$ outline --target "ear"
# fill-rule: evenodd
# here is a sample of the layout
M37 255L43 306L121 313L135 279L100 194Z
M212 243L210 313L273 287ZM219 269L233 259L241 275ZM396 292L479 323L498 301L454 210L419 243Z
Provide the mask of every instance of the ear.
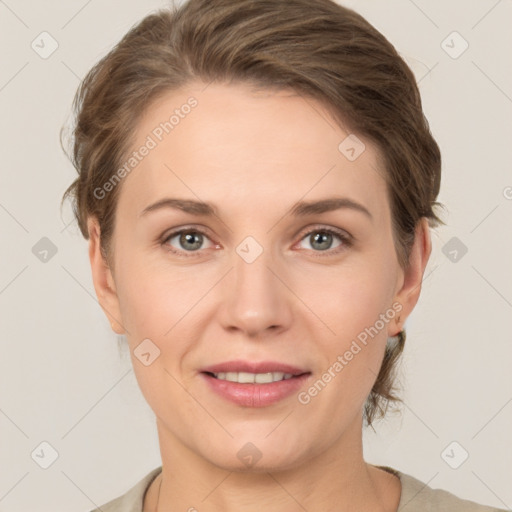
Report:
M408 268L401 271L402 279L394 300L398 302L402 305L402 309L399 314L395 317L396 331L394 335L398 334L403 327L404 322L411 313L419 299L424 272L430 256L432 248L430 230L427 217L422 217L416 226L414 243L411 249Z
M119 303L114 280L111 270L101 252L100 239L100 229L98 221L95 217L89 217L87 222L89 237L89 256L91 267L94 286L99 303L111 324L113 330L118 334L124 334L125 330L121 322L121 315Z

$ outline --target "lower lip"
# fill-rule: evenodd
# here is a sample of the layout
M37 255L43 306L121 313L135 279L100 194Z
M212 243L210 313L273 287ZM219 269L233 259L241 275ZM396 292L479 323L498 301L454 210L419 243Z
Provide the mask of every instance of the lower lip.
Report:
M213 391L222 397L238 405L255 408L268 406L276 403L298 392L310 375L309 373L283 380L264 384L240 383L217 379L211 375L206 373L201 373L201 375Z

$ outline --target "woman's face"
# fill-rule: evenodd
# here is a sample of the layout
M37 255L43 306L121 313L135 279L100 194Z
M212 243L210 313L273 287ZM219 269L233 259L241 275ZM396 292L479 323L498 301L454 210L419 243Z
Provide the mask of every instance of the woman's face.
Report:
M107 314L119 322L116 331L126 333L138 385L157 417L161 443L170 448L181 446L222 468L243 468L254 464L261 469L294 467L345 440L360 438L362 408L378 374L388 336L396 335L416 302L430 249L427 225L422 222L408 272L400 270L393 242L390 208L381 163L375 147L367 140L355 139L338 126L319 103L288 91L256 93L244 85L193 84L178 92L169 93L149 108L136 130L137 165L121 180L114 235L114 264L112 274L100 261L96 235L91 236L90 254L97 293Z

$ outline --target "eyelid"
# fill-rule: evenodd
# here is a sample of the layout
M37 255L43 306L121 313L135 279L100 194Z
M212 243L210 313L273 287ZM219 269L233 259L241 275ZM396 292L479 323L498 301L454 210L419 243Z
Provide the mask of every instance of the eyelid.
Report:
M179 227L173 228L169 230L165 231L161 237L161 241L164 242L170 238L177 235L183 232L197 232L211 239L210 230L204 226L191 224L192 225L186 225Z
M341 237L344 237L349 239L353 239L352 235L345 230L332 226L324 224L314 224L306 227L301 230L296 236L302 236L301 241L304 236L313 232L329 232L334 233Z

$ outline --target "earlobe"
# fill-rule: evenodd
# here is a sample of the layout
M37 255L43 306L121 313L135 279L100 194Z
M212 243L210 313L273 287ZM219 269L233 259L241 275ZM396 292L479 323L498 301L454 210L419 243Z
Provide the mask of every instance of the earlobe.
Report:
M96 217L89 217L87 224L89 236L89 256L91 267L93 283L99 303L107 317L113 330L118 334L124 334L125 330L121 322L121 315L118 297L114 281L111 270L104 257L101 251L100 234L100 227Z
M395 321L396 325L396 331L395 335L402 329L406 319L411 313L419 299L424 272L430 256L432 247L431 242L430 228L426 217L422 217L418 222L416 227L414 244L410 252L408 268L403 271L403 283L394 300L398 302L402 305L402 310Z

